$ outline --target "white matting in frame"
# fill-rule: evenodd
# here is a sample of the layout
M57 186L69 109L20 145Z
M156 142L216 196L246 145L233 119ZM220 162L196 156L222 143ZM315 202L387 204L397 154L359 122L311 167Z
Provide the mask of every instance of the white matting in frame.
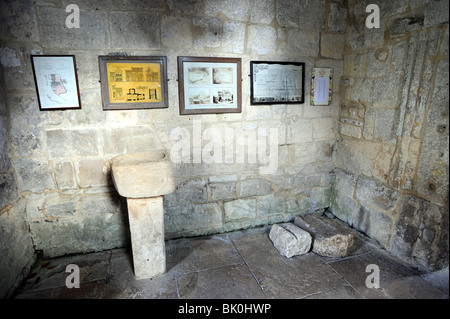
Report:
M78 81L76 69L75 56L71 55L32 55L31 58L37 94L40 110L81 109L81 104L78 85Z

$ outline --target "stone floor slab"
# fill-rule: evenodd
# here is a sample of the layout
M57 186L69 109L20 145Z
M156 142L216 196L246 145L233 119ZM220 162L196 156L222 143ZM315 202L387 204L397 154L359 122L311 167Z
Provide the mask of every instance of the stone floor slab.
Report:
M133 269L133 261L130 249L120 249L85 255L71 256L39 261L33 268L15 298L20 299L171 299L293 299L297 298L318 299L400 298L433 299L448 298L448 268L440 272L425 274L403 263L360 233L355 233L354 251L351 256L343 258L322 257L312 252L289 259L279 254L269 238L270 226L218 235L197 238L173 240L166 242L168 272L152 279L136 280ZM80 288L69 289L64 285L69 274L65 271L68 264L74 264L80 267ZM370 264L378 265L380 270L380 289L371 289L366 286L367 273L365 268Z
M171 272L163 274L151 279L145 279L137 280L134 275L131 252L127 250L117 250L119 251L114 251L111 257L110 266L108 273L108 278L102 295L102 299L178 299L175 274Z
M233 241L259 283L262 286L267 297L273 299L295 299L304 297L308 295L325 291L342 286L346 284L338 274L326 264L322 263L319 257L313 253L309 253L301 256L296 256L288 259L280 255L274 247L268 236L269 232L268 229L263 232L251 234L241 233L243 234L236 233L230 236Z
M178 274L182 274L230 265L238 264L244 262L227 234L208 236L198 238L186 239L181 239L169 241L166 245L167 254L167 270L176 272Z
M199 272L189 273L178 278L178 284L179 294L181 299L267 299L261 288L257 283L255 279L249 271L246 265L242 264L240 265L226 266L207 270Z
M363 299L363 297L352 287L348 285L336 288L316 294L311 295L306 297L305 299Z
M389 298L385 290L391 283L399 279L408 277L418 275L419 271L407 266L393 258L386 252L382 250L374 249L364 254L328 263L339 275L363 296L370 299L382 299ZM378 266L380 278L379 283L381 287L377 289L367 287L366 282L368 276L374 274L373 270L366 268L370 265L374 265Z
M107 273L111 251L83 255L62 257L58 258L41 260L35 265L26 279L22 291L25 293L62 287L66 288L66 279L71 273L66 271L67 266L73 264L79 266L80 281L80 285L91 282L105 280L107 276Z

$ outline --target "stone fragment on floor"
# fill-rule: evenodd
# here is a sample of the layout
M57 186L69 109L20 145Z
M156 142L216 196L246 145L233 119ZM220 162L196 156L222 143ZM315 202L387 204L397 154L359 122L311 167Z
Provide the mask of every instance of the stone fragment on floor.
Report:
M286 224L273 225L269 235L269 237L280 254L288 258L295 256L301 255L305 254L309 252L311 248L312 239L310 234L304 230L291 223Z
M303 216L297 216L294 221L294 224L310 233L313 239L312 250L319 255L329 257L344 257L348 256L354 241L354 235L352 229L346 224L337 219L333 219L323 215L314 213Z

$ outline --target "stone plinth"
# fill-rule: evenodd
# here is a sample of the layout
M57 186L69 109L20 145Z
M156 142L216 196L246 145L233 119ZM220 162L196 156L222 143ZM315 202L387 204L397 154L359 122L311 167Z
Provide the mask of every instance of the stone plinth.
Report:
M170 159L167 151L157 150L152 152L126 154L115 157L111 162L112 178L115 186L119 194L127 199L132 247L133 260L135 275L137 279L151 278L166 272L166 263L164 225L163 195L171 193L175 187Z
M313 238L313 246L312 251L322 256L333 257L343 257L348 256L354 240L354 235L351 229L345 224L336 219L332 219L315 213L300 217L296 217L294 223L299 227L309 232Z
M311 247L312 239L310 234L293 224L283 224L279 225L273 225L270 233L269 237L281 255L290 258L294 256L301 255L305 254L309 252Z
M163 196L158 197L138 199L127 198L132 247L133 263L136 279L151 278L166 272L166 259L164 233Z

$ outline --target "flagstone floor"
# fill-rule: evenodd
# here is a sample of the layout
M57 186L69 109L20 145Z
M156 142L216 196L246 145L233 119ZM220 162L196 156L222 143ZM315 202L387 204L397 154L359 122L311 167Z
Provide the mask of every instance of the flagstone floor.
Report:
M322 257L312 252L288 259L278 253L269 238L270 227L197 238L166 241L167 273L149 280L136 280L133 273L132 258L131 252L126 249L120 249L96 253L45 260L39 260L16 295L16 299L73 299L77 298L90 299L288 299L310 298L315 299L403 299L407 298L420 299L448 299L448 269L435 273L427 274L402 263L365 236L355 231L355 240L351 256L344 258L332 258ZM80 288L66 288L66 280L71 273L66 271L66 267L71 264L77 265L80 270ZM369 288L366 284L367 277L375 273L365 271L368 265L377 265L380 271L380 288Z

